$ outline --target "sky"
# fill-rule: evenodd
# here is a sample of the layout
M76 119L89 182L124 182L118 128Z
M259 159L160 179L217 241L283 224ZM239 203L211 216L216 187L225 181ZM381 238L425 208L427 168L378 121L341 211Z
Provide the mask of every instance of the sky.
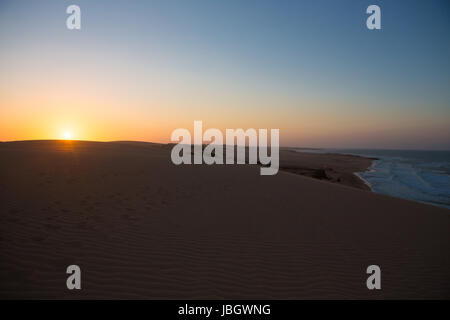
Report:
M304 147L421 149L450 149L450 3L445 1L312 0L308 1L222 0L147 0L70 0L34 1L0 0L0 141L39 139L60 139L69 131L73 139L106 141L127 140L170 142L171 131L184 127L193 132L193 120L203 120L203 128L255 128L280 129L280 145ZM368 30L366 9L371 3L381 7L381 30ZM81 30L68 30L66 7L76 3L81 9Z

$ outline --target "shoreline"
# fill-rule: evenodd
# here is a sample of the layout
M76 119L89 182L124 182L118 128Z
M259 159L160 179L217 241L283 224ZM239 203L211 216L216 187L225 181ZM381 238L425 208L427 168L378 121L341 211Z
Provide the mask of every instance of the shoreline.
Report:
M373 171L375 170L371 168L375 165L376 161L378 161L381 159L368 158L373 160L372 161L371 165L365 170L363 171L354 172L355 175L367 185L370 189L370 191L375 193L375 192L372 186L368 180L364 179L360 174L369 171Z
M371 192L376 192L373 189L371 184L369 183L371 182L369 182L362 177L360 175L361 172L354 172L355 176L356 176L369 187Z
M293 149L280 148L280 170L290 172L297 175L306 176L317 180L326 181L333 183L373 192L370 184L357 174L359 172L364 172L370 169L376 159L357 155L342 154L336 153L298 152Z

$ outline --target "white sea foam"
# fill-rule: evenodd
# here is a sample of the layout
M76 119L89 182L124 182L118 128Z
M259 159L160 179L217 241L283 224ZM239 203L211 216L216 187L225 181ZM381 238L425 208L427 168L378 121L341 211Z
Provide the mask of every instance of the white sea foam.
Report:
M357 173L358 177L365 181L374 192L421 202L430 204L450 209L450 151L375 150L335 149L324 149L314 152L341 153L378 158L367 171Z

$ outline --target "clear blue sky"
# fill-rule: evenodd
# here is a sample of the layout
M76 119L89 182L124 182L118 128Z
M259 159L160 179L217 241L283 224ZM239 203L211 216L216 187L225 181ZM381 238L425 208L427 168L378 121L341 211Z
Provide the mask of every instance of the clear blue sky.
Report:
M207 121L206 126L229 127L280 127L282 144L305 146L450 149L450 1L367 1L363 0L269 1L254 0L200 1L88 1L81 0L61 1L4 1L0 2L0 39L2 43L0 87L2 108L14 120L34 112L45 118L41 121L49 126L60 118L76 127L82 128L84 123L98 123L98 132L79 129L81 137L106 139L121 138L164 141L168 139L171 130L197 119ZM29 135L33 128L44 135L52 135L29 120L18 126L2 124L9 132L0 131L0 140L11 140ZM369 4L378 4L382 11L382 30L370 31L365 27L366 9ZM65 8L71 4L80 5L82 14L82 29L78 31L67 30ZM79 101L62 105L62 101L71 97ZM22 101L24 95L34 102ZM145 126L141 119L148 119ZM72 88L77 94L69 94Z

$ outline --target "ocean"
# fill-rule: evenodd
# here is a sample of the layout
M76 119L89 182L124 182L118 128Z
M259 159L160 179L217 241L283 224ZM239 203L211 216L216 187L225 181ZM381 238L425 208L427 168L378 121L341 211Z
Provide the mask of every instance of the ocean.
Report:
M366 181L374 192L429 204L450 209L450 151L427 151L405 150L358 149L297 149L298 151L309 152L350 154L368 157L379 158L372 165L368 171L357 173L359 177Z

